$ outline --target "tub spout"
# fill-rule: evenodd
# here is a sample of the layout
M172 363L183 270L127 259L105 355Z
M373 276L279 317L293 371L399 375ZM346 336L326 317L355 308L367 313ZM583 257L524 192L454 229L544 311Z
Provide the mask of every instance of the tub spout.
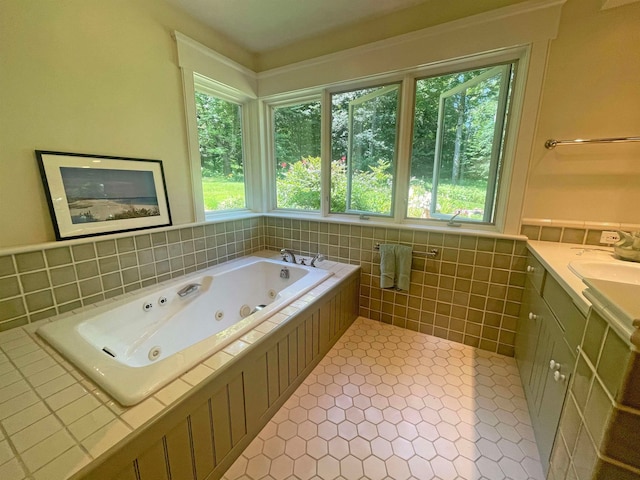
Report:
M177 292L180 297L184 297L188 295L197 291L201 284L197 284L196 283L192 284L189 284L184 287Z

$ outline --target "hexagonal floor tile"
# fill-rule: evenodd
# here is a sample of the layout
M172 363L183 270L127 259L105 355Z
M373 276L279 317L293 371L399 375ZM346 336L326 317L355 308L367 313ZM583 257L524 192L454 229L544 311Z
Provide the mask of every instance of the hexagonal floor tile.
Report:
M224 480L245 479L349 480L359 478L382 480L446 478L463 480L539 479L543 477L526 404L514 359L359 317L224 475Z

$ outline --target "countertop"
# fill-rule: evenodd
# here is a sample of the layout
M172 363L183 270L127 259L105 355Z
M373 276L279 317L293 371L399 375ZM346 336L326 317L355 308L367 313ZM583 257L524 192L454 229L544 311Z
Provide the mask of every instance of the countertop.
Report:
M602 247L594 247L586 245L538 241L530 241L527 246L532 253L545 267L548 271L570 295L574 303L586 317L591 301L584 296L583 292L586 288L584 281L569 269L569 262L577 260L617 261L614 257L612 248Z

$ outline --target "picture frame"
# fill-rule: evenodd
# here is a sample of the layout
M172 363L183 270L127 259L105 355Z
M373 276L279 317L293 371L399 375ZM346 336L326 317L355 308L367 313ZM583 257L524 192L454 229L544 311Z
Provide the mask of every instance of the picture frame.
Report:
M167 226L172 224L162 162L158 160L35 150L57 241Z

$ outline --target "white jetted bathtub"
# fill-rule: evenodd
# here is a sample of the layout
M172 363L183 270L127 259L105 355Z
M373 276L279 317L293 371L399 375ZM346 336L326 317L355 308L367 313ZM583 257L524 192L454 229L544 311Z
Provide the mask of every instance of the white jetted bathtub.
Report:
M214 267L123 299L121 303L114 302L49 323L39 328L36 332L123 405L134 405L217 351L222 349L320 283L333 273L324 270L258 257L246 257Z

